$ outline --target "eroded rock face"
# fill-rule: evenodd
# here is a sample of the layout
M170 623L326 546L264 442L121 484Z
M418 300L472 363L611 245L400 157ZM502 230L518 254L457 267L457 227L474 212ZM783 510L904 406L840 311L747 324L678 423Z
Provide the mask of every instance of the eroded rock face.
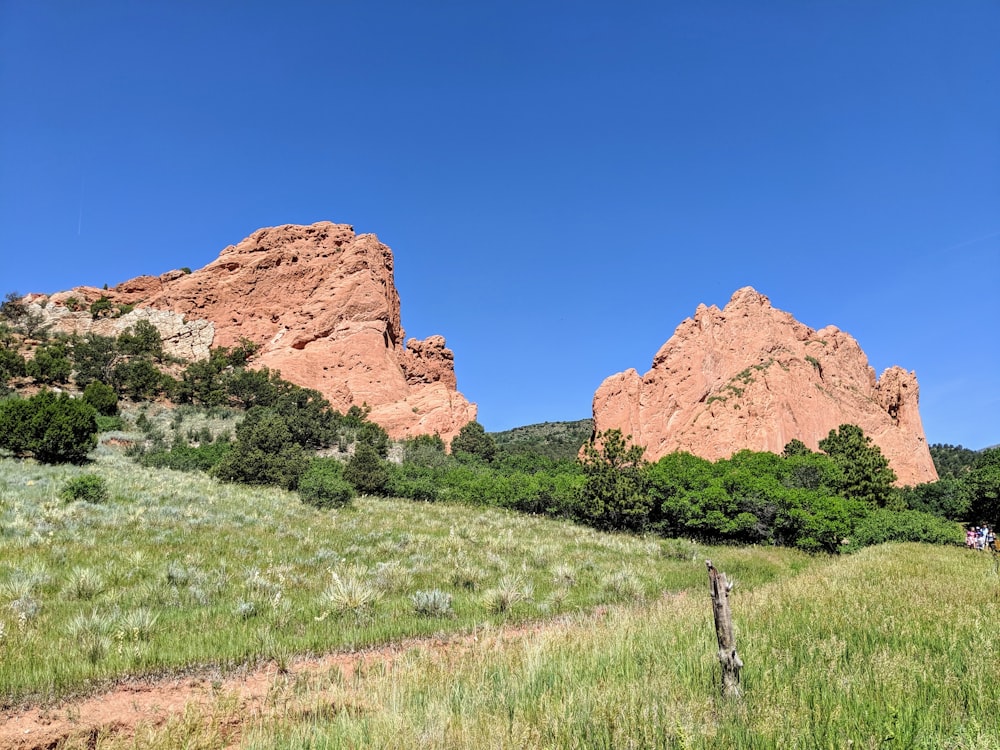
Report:
M463 425L476 418L476 407L456 390L453 356L441 336L410 340L404 349L399 297L394 284L392 251L371 234L356 235L352 226L322 222L308 226L290 225L261 229L236 245L225 248L214 262L192 273L174 271L158 276L142 276L125 282L108 291L80 288L50 298L55 303L73 295L89 304L103 293L116 303L136 305L135 313L149 308L174 313L189 324L202 320L212 331L211 346L231 346L246 338L261 346L251 364L279 370L286 380L320 391L340 410L365 403L372 407L371 417L396 438L436 432L449 441Z
M918 384L914 373L892 366L877 379L857 341L831 325L816 332L795 320L789 313L772 308L767 297L748 287L738 290L724 309L699 305L693 318L685 319L654 357L652 369L642 376L634 369L608 377L594 394L593 413L596 431L618 428L646 448L646 458L653 460L678 449L712 460L726 458L741 449L779 453L795 437L814 450L830 431L845 423L857 425L877 444L897 475L900 484L909 485L937 480L918 411Z
M78 300L84 300L91 296L90 302L100 298L103 291L80 286L72 292L63 292L52 296L44 308L36 303L30 303L32 311L40 314L51 332L76 333L82 335L92 333L103 336L115 337L141 320L149 321L160 332L164 350L167 354L189 360L208 358L215 333L213 322L202 319L186 320L184 316L176 312L145 307L139 307L118 318L93 318L87 310L72 311L65 306L65 300L73 296Z

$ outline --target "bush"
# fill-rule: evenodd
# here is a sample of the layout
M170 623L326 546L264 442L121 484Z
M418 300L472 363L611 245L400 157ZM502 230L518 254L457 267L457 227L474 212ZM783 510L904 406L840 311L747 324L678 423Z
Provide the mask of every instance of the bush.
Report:
M139 463L145 466L155 468L169 468L182 471L210 471L226 457L232 449L232 444L225 442L216 442L209 444L204 444L196 447L187 445L174 446L171 450L160 450L144 453L138 456Z
M23 377L26 373L26 363L22 355L4 346L0 346L0 384L5 383L9 378L16 377Z
M294 490L307 466L308 461L300 445L293 442L290 430L282 417L271 410L256 407L249 411L237 429L237 441L233 448L213 469L213 473L221 479L249 484L270 484Z
M472 421L463 426L451 443L451 451L457 456L466 456L481 460L488 463L494 459L497 449L494 439L486 433L482 425L475 421Z
M83 397L84 401L94 407L98 414L104 416L115 416L118 412L118 396L113 387L98 380L94 380L87 384L84 390Z
M360 494L375 495L384 495L389 486L390 480L389 471L377 452L375 448L365 443L359 443L344 470L343 476Z
M887 542L919 542L935 544L964 544L964 534L960 524L948 521L931 514L913 510L897 511L878 509L871 513L856 525L850 545L852 549Z
M298 490L302 501L319 508L341 507L349 504L355 495L353 486L342 477L342 465L336 459L318 458L311 462L299 482Z
M417 591L411 597L414 612L421 616L442 618L453 617L455 613L452 608L452 595L437 589L433 589L429 591Z
M125 424L123 419L119 416L107 416L97 415L97 421L98 431L102 433L116 431L125 431Z
M72 371L72 365L67 355L65 344L60 343L51 343L39 347L36 351L35 355L26 365L27 374L38 382L43 384L62 383L67 383Z
M81 400L73 399L64 393L57 395L49 391L43 391L28 399L13 399L0 403L0 448L8 450L19 456L33 455L37 460L47 463L82 463L88 454L97 444L97 414L93 407Z
M105 480L100 476L93 474L85 474L69 480L59 492L59 497L67 502L74 501L83 501L91 503L102 503L108 499L108 490Z

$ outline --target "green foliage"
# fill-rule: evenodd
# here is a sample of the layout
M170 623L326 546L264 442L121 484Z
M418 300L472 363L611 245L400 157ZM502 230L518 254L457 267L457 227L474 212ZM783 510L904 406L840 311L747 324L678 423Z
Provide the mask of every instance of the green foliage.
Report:
M94 319L114 316L114 306L110 300L106 295L102 295L99 299L93 302L90 306L90 314Z
M970 503L969 512L971 518L975 523L984 521L994 526L1000 525L1000 447L993 447L980 452L971 470L963 477L962 481Z
M66 345L62 342L52 342L40 346L36 349L34 357L26 364L27 375L40 383L47 385L57 383L64 384L68 382L72 371L72 364L67 355Z
M111 376L111 382L117 392L136 401L146 401L151 400L170 389L170 382L164 374L148 359L139 358L121 362L115 366Z
M462 427L451 443L451 451L457 456L463 456L489 463L493 460L497 450L496 444L493 438L485 432L484 426L473 420Z
M99 415L108 416L115 416L118 412L118 395L112 387L95 379L86 385L83 395L84 401L94 407Z
M118 350L127 355L135 357L151 357L159 361L164 357L161 334L158 329L147 320L140 320L132 326L121 333L117 339Z
M115 338L91 334L82 337L74 337L71 341L72 358L75 370L75 379L78 386L84 388L95 379L110 384L116 364L122 359Z
M256 407L249 411L236 430L236 441L233 447L213 469L214 475L226 481L260 485L269 484L289 489L295 489L309 462L301 446L292 441L291 431L281 415L269 409Z
M174 444L169 450L163 449L140 453L136 456L136 460L144 466L155 468L169 468L182 471L198 471L209 472L231 452L233 445L227 441L218 441L197 446Z
M328 401L316 390L302 388L283 381L284 385L274 404L274 410L283 417L289 429L292 441L306 449L318 449L327 447L336 443L341 421L339 415L331 407Z
M863 504L837 497L829 479L840 475L829 456L812 453L796 453L788 458L742 450L729 459L713 463L686 453L669 454L648 468L647 475L651 495L658 508L657 528L668 535L686 535L708 540L724 540L743 543L771 543L797 547L809 551L838 551L842 540L849 536L854 524L866 512Z
M226 365L224 357L216 357L213 349L213 356L206 360L201 360L190 363L184 370L178 383L174 390L174 397L178 403L189 403L209 407L220 406L227 403L228 399L226 391L223 384L222 373Z
M109 498L107 484L101 476L94 474L85 474L73 478L67 481L59 492L59 497L65 501L82 501L96 504L104 502Z
M585 480L577 512L580 519L599 528L638 530L644 528L650 519L652 502L646 490L644 448L637 445L630 445L630 436L623 436L620 430L615 429L599 433L594 440L584 446L584 453L582 461Z
M929 448L931 456L938 474L942 478L950 477L955 478L960 478L970 471L975 463L978 455L978 451L970 450L959 445L941 444L932 444Z
M314 458L299 481L298 490L303 502L319 508L330 508L347 506L353 499L355 494L353 486L343 478L343 464L335 458Z
M851 542L851 548L856 548L889 542L922 542L934 544L951 544L958 545L964 543L964 535L961 525L941 518L935 515L914 510L895 511L884 508L880 508L871 512L856 525Z
M588 419L569 422L549 422L525 426L502 432L490 433L496 443L498 450L498 458L525 455L532 457L541 457L557 461L576 461L582 447L593 435L593 421Z
M793 439L783 448L782 456L786 458L797 456L809 455L813 453L800 439Z
M390 440L387 432L380 426L374 422L366 421L355 431L355 441L360 444L366 444L373 448L382 459L387 457L390 444Z
M0 347L0 387L4 386L10 378L23 377L26 373L26 363L24 357L17 352L4 345Z
M891 501L896 477L880 450L860 428L854 425L845 424L830 432L819 444L820 449L830 457L843 473L835 488L845 497L864 502L873 507L884 507Z
M358 493L368 495L385 495L390 483L390 473L385 463L380 457L376 449L365 443L358 443L353 454L346 464L343 473L343 478L353 486Z
M964 483L951 477L946 477L934 482L921 484L914 487L905 487L900 492L904 503L907 508L931 514L954 521L963 521L969 518L970 501Z
M2 303L0 303L0 315L15 326L19 325L28 312L27 306L22 297L17 291L13 291L6 294Z
M102 433L114 431L123 431L125 428L125 421L119 416L106 416L98 414L97 419L98 431Z
M0 448L10 451L19 456L31 455L43 463L82 463L88 454L97 444L97 414L93 407L81 400L71 398L65 393L57 394L45 390L28 399L10 399L0 403Z

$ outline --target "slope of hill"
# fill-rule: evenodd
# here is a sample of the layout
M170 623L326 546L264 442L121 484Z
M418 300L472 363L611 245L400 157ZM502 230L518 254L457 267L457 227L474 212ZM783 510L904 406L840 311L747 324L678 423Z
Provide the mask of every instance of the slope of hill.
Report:
M590 439L593 431L593 419L584 419L570 422L547 422L523 426L504 431L491 433L498 447L509 453L530 453L557 460L571 460L576 458L583 443Z

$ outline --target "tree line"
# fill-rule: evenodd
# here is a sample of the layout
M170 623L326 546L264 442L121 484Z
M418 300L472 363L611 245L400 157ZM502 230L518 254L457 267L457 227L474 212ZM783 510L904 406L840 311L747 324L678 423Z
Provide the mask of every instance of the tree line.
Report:
M29 359L19 350L25 343L14 325L0 324L0 388L21 378L44 386L69 386L83 393L78 399L44 390L28 399L10 398L0 402L0 449L45 461L83 461L96 444L96 432L122 426L117 416L120 398L141 402L158 398L208 409L235 408L244 413L232 437L177 434L169 445L141 416L136 426L147 433L130 454L148 466L207 471L225 481L278 486L299 492L306 501L322 507L349 503L356 494L393 495L420 501L474 503L569 519L603 529L691 537L705 540L795 546L806 550L835 552L885 540L960 541L957 522L996 523L1000 518L1000 448L970 456L955 446L941 446L935 458L953 467L937 482L910 488L895 488L895 476L878 447L855 425L843 425L829 433L815 452L793 439L781 454L745 451L715 462L680 452L647 463L643 450L618 431L606 431L585 443L580 457L566 458L566 451L527 450L498 442L476 422L466 424L448 447L438 435L425 436L402 442L400 460L387 462L390 440L383 429L369 420L366 408L355 406L342 415L319 392L284 381L276 371L246 367L256 348L249 342L212 350L208 359L183 364L166 356L158 330L145 320L116 336L42 336Z

